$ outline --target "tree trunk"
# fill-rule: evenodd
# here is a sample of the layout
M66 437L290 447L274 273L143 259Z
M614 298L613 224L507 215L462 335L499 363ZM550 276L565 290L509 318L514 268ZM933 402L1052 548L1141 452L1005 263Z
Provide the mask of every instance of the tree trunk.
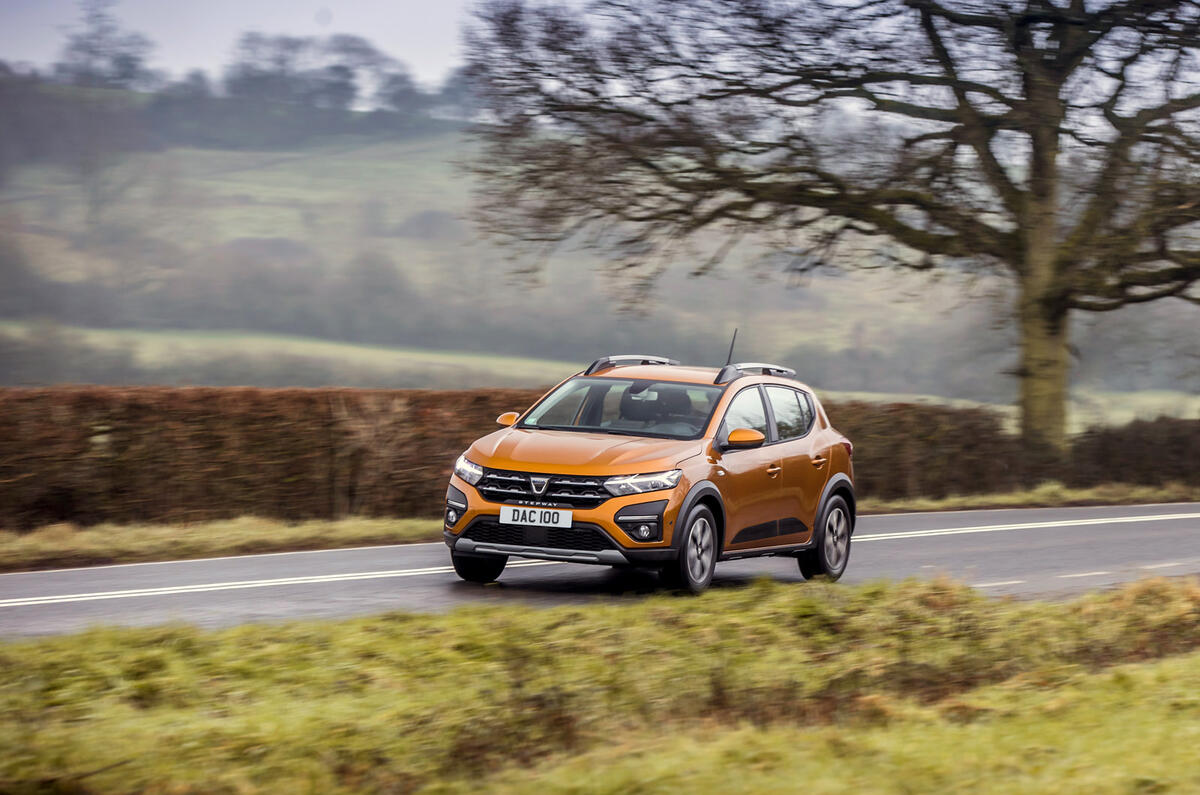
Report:
M1067 311L1047 295L1044 287L1028 279L1022 283L1018 311L1020 326L1021 425L1023 439L1033 454L1040 453L1051 460L1060 456L1066 449L1066 418L1069 360Z
M1048 80L1038 69L1027 73L1026 91L1042 122L1031 134L1030 187L1024 208L1023 263L1019 270L1020 291L1018 311L1021 337L1021 360L1020 365L1022 434L1029 467L1028 476L1040 478L1055 468L1066 448L1066 414L1069 366L1067 305L1057 269L1058 203L1058 176L1056 164L1059 147L1058 123L1063 117L1059 84Z

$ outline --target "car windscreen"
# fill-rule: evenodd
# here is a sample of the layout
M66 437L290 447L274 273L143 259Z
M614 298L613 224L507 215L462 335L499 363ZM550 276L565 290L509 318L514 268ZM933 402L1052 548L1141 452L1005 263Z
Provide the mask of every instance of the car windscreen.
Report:
M644 379L576 377L561 385L538 404L518 427L681 439L699 439L709 422L725 387Z

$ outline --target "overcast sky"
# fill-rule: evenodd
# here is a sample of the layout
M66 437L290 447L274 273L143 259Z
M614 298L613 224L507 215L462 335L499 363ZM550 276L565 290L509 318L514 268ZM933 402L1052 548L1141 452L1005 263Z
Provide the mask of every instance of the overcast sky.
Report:
M459 29L470 0L123 0L113 9L124 28L148 35L156 44L151 66L177 74L198 66L215 74L229 59L237 35L248 30L296 35L359 34L407 65L417 79L430 86L439 83L460 60ZM0 0L0 60L45 65L56 59L64 39L63 29L75 23L79 10L76 0Z

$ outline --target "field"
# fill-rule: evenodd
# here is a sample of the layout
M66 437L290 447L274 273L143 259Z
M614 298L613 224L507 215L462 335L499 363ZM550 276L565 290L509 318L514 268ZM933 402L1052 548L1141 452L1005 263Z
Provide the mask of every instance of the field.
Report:
M94 352L127 354L142 372L171 374L157 381L179 385L204 383L205 365L234 354L250 362L302 361L303 367L291 385L403 386L418 385L434 389L496 387L548 387L582 368L586 363L472 352L363 345L312 338L238 331L192 331L56 327L56 332ZM1106 391L1078 388L1073 391L1068 410L1069 431L1075 434L1095 425L1120 425L1135 419L1151 419L1161 416L1200 418L1200 394L1168 390ZM985 407L1005 416L1007 430L1016 430L1017 414L1014 405L910 393L825 390L816 385L823 399L834 401L858 400L876 403L921 403L962 407ZM0 320L0 331L23 339L45 327L32 324ZM192 367L193 378L186 377Z
M245 627L208 633L185 627L92 630L84 634L0 645L0 790L11 792L521 791L608 792L742 789L793 792L799 780L815 791L1188 791L1199 787L1200 583L1154 579L1068 603L992 601L951 582L876 584L853 588L817 583L794 587L763 582L693 598L663 595L634 604L545 609L473 608L438 616L395 613L350 621Z
M198 366L234 352L250 360L273 361L288 357L327 367L332 371L354 372L364 381L386 386L396 374L406 374L410 381L421 382L429 388L474 388L486 386L509 386L552 385L581 368L578 363L479 353L362 345L312 338L233 331L191 331L124 329L86 329L66 327L58 331L82 342L88 349L105 352L129 352L138 367L151 371L173 368L191 362ZM0 330L25 337L33 327L27 324L8 322L0 324Z

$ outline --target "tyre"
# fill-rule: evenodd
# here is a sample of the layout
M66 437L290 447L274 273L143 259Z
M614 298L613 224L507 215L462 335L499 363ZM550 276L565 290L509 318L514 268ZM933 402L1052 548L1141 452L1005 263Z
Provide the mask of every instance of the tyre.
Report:
M497 579L505 568L507 561L507 556L478 556L462 555L451 552L451 556L453 567L460 578L468 582L483 583L491 582Z
M849 559L852 529L851 514L846 501L840 496L833 496L828 501L816 528L816 542L814 547L801 553L797 557L800 571L806 579L812 579L818 576L823 576L836 581L844 572Z
M691 510L682 525L684 535L679 548L679 558L661 569L662 581L669 587L683 588L697 594L705 590L711 582L718 553L717 525L714 516L707 507L700 505Z

